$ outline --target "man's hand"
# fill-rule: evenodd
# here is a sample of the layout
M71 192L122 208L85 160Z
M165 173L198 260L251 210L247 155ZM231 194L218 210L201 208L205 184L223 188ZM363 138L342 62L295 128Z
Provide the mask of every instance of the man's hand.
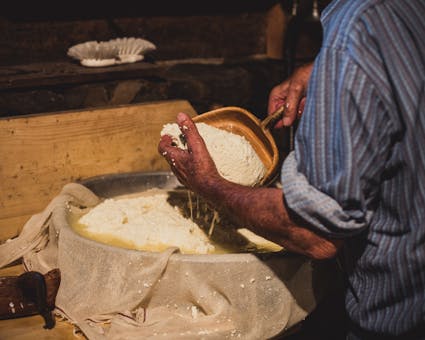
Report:
M173 172L182 184L191 190L201 195L207 190L209 185L215 185L211 182L222 179L221 178L201 136L200 135L194 123L189 116L183 113L178 113L176 121L187 143L187 151L174 146L171 136L165 135L161 138L158 146L158 150L163 157L167 160Z
M272 89L269 96L268 107L268 113L270 114L277 110L281 106L286 105L286 108L284 116L282 120L276 123L275 128L280 128L284 126L289 126L293 124L295 120L301 116L304 109L306 92L308 83L313 67L313 63L309 63L296 69L290 77L283 82Z

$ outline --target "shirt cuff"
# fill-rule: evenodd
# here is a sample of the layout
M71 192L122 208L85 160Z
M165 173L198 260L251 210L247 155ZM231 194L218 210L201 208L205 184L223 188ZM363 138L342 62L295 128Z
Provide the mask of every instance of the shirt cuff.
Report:
M353 212L347 213L335 199L327 195L311 185L305 175L298 171L298 164L295 156L295 152L291 152L284 161L282 168L281 177L282 187L287 205L291 210L301 217L315 228L332 237L341 238L360 233L367 226L370 219L370 212L356 212L357 218L353 218Z

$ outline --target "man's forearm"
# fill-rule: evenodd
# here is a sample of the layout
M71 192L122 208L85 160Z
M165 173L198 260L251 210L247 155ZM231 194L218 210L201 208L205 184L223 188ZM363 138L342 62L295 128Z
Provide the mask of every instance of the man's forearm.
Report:
M342 241L337 240L331 240L323 237L312 231L306 223L295 217L289 212L284 201L282 190L277 188L252 188L239 185L224 180L209 184L204 196L208 200L215 206L224 210L236 218L246 227L258 234L281 245L288 250L306 255L312 258L323 259L334 257Z

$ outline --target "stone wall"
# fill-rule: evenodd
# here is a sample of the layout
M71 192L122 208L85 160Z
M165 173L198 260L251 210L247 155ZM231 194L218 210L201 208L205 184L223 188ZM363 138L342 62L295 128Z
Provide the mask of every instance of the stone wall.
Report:
M38 113L170 99L188 99L199 113L218 106L237 105L262 114L265 112L268 90L283 78L282 60L267 55L269 46L267 38L271 27L276 31L282 31L283 11L276 8L278 1L219 1L195 5L172 1L158 1L143 8L143 4L123 0L111 7L96 1L101 6L96 10L78 7L78 2L39 7L33 4L31 10L21 11L14 9L5 12L0 19L0 28L3 33L0 38L0 116L7 116ZM103 41L118 37L133 37L145 38L154 43L157 49L147 55L144 61L132 64L92 69L81 66L78 62L67 56L67 49L74 44L92 40ZM281 19L277 28L275 20L271 26L269 19L272 11ZM280 48L281 40L272 42Z
M109 4L94 0L89 2L24 2L19 0L3 10L0 16L0 109L0 117L61 111L171 99L187 99L199 114L216 107L232 105L244 107L262 118L266 112L268 94L272 87L283 80L287 75L282 50L288 14L287 1L265 0L241 0L205 2L175 1L136 2L125 0ZM118 37L133 37L148 39L157 46L156 50L148 54L144 61L131 64L99 68L86 68L66 55L68 48L76 44L92 40L103 41ZM300 59L310 58L311 41L307 40L301 49Z
M161 62L150 64L137 63L124 66L109 67L113 70L88 69L65 63L48 63L20 67L20 71L26 74L20 77L15 72L14 82L1 82L0 104L1 116L8 116L78 109L173 99L187 99L199 114L219 106L242 106L260 117L265 116L268 93L272 87L282 79L283 67L281 62L267 59L247 59L230 62L219 60L215 63L210 59L204 61L171 63ZM44 73L39 72L44 64ZM16 67L8 69L18 72ZM64 77L62 71L66 73Z

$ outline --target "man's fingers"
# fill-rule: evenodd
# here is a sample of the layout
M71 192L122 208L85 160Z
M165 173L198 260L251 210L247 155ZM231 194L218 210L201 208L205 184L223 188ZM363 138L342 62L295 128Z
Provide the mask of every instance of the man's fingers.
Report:
M268 103L268 114L272 114L274 112L283 105L286 100L287 95L288 91L289 81L284 81L284 82L274 87L270 93Z
M194 125L194 123L190 117L186 113L180 112L177 115L176 120L177 124L181 127L183 125L189 126Z
M286 108L285 113L283 119L283 123L285 126L289 126L293 124L298 115L298 111L301 100L304 96L304 87L299 84L293 84L289 87L288 96L286 102Z
M186 159L188 155L188 152L198 155L206 154L207 150L205 143L203 139L200 135L194 122L187 114L183 113L179 113L177 116L176 121L179 127L182 134L183 134L187 144L187 150L179 149L181 148L176 147L171 136L165 135L162 137L158 145L158 149L161 154L168 160L171 165L175 165L174 160L182 161Z
M187 144L188 151L197 154L201 154L206 151L206 146L204 140L200 135L196 126L192 119L185 113L179 113L177 116L177 123L179 126L181 131L185 137Z
M172 137L168 135L163 135L165 136L162 136L158 145L158 149L159 153L165 157L171 148L173 148L173 141Z
M304 110L306 99L306 97L303 97L300 102L297 113L297 117L298 119L301 118L302 114Z
M158 149L159 153L163 156L172 167L176 166L176 161L182 159L183 155L185 151L175 146L172 138L168 135L163 135L165 136L162 136L158 145Z

